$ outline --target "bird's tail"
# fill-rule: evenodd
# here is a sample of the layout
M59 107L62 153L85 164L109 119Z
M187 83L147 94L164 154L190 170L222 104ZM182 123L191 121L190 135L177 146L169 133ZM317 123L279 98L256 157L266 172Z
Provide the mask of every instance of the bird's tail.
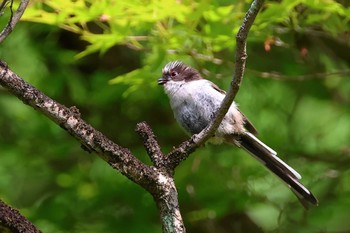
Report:
M297 197L303 206L307 209L310 203L314 205L318 205L318 201L314 195L299 182L299 180L301 177L298 172L297 172L279 158L277 157L277 153L262 142L252 134L248 132L240 135L239 142L239 146L244 148L246 150L257 159L282 180L284 181Z

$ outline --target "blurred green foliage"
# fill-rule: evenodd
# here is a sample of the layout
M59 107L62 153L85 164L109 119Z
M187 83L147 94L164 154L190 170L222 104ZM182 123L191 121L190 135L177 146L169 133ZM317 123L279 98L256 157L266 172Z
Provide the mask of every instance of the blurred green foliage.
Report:
M181 208L188 232L349 232L350 178L350 111L349 107L350 97L349 67L350 63L350 3L345 0L282 0L267 2L252 28L248 42L248 60L245 78L237 99L240 107L260 131L259 137L278 152L280 156L303 175L303 182L319 199L320 205L305 213L294 196L283 184L243 151L227 146L208 145L199 149L176 170L176 180ZM84 119L119 144L130 149L141 160L150 163L134 128L137 122L146 121L152 126L165 153L187 138L175 122L166 96L156 82L161 73L162 66L169 61L179 59L197 68L203 75L226 89L232 76L235 41L235 35L251 1L183 1L163 0L159 1L67 0L33 0L24 15L23 20L0 47L1 59L7 62L12 69L26 80L51 97L67 106L77 105ZM158 213L151 196L111 168L97 157L82 150L79 144L59 127L0 88L0 198L17 208L44 232L161 232ZM1 25L5 25L9 12L0 17Z

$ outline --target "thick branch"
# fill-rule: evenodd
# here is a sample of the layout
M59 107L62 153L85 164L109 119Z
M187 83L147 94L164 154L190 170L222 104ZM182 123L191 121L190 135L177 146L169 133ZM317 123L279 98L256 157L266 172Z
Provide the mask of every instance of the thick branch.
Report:
M137 130L143 139L146 149L156 167L151 167L144 164L131 154L129 150L114 143L81 119L78 109L75 107L68 108L56 102L39 91L23 80L10 70L5 63L0 62L0 84L20 99L26 104L32 107L45 115L68 132L83 145L84 149L90 152L95 152L114 168L134 182L140 185L152 194L159 209L164 233L183 233L185 230L179 208L177 192L172 175L162 162L161 160L163 156L155 137L149 126L145 123L138 124Z
M40 230L36 229L36 227L23 216L16 210L7 205L3 202L0 199L0 232L14 232L21 233L19 232L33 233L37 233L41 232Z
M152 168L144 164L132 155L130 151L112 142L101 133L81 119L78 110L74 107L68 108L56 102L27 83L10 70L8 68L5 63L0 63L0 84L20 99L26 104L41 112L68 132L75 138L89 151L94 151L114 168L133 181L151 192L155 192L155 187L150 185L151 183L155 184L156 174Z
M191 139L183 143L169 154L169 164L175 168L180 162L186 159L188 155L214 135L216 131L223 119L232 103L238 91L242 81L244 73L247 56L246 49L246 43L249 31L254 21L264 2L264 0L254 0L245 16L242 24L236 36L236 46L235 69L229 90L226 95L220 107L216 113L213 121L201 132L197 135L193 135Z
M163 233L184 233L186 232L185 228L180 211L178 199L178 195L172 174L164 173L160 173L158 177L158 183L161 184L160 191L159 195L154 195L155 201L159 210L162 223Z
M2 31L0 34L0 43L12 32L15 26L18 22L22 16L29 2L29 0L22 0L19 6L14 14L12 12L12 4L13 0L11 2L11 16L6 26Z

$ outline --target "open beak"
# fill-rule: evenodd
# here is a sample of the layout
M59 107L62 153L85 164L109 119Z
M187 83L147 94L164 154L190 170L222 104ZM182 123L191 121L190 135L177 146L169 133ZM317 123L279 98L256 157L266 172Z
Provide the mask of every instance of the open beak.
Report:
M158 85L163 85L169 81L169 78L162 76L164 77L159 78L158 81Z

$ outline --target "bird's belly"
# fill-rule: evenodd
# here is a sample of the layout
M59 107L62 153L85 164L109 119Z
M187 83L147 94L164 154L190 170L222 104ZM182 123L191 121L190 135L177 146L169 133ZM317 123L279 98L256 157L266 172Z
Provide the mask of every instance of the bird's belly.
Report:
M185 130L192 135L200 132L208 125L210 121L201 115L186 108L183 108L181 111L186 114L177 114L176 119Z
M180 124L188 133L193 134L198 134L209 124L213 117L216 110L219 106L212 101L204 100L206 99L202 99L198 101L189 101L185 100L174 109L175 117Z

